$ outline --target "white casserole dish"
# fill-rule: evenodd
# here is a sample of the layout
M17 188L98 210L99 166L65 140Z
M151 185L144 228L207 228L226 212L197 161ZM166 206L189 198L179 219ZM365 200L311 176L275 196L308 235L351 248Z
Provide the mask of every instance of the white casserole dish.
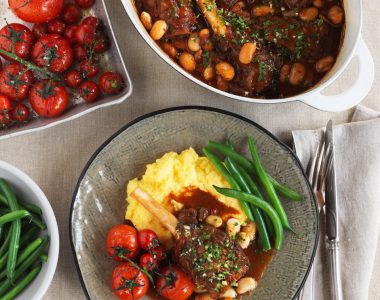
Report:
M360 103L370 90L374 79L374 64L372 56L361 36L361 32L363 17L362 0L343 0L345 9L346 19L346 24L344 41L339 55L333 69L324 77L322 81L309 90L296 96L282 99L260 99L243 97L222 91L210 86L194 77L185 71L178 65L164 52L160 48L152 39L142 24L134 4L133 0L122 0L124 7L132 22L140 34L154 51L171 66L180 73L196 83L212 91L230 98L243 101L257 103L282 103L287 102L300 101L315 108L326 111L341 111L346 110ZM355 75L356 79L350 88L340 94L332 96L326 96L321 93L338 78L346 68L354 57L357 57L359 62L359 72Z
M111 22L108 15L106 1L104 0L98 0L90 10L90 14L100 18L104 23L111 42L111 47L107 52L102 59L102 64L105 65L105 69L111 69L120 73L124 79L125 87L120 94L108 96L104 96L99 100L92 103L84 103L82 99L80 103L76 103L72 106L60 116L55 118L34 118L26 124L22 124L17 126L13 126L8 129L0 130L0 140L6 138L18 135L32 132L51 127L74 119L100 108L120 103L127 99L132 94L132 84L122 56L113 31ZM6 25L5 20L9 23L19 23L26 24L30 29L32 25L24 22L15 16L8 7L8 1L1 0L0 3L0 14L2 18L0 21L0 28Z

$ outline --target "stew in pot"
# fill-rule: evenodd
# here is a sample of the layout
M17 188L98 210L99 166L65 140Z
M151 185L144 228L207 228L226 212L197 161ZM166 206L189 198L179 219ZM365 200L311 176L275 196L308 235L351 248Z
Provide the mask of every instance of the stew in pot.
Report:
M135 0L141 21L152 37L166 53L184 69L195 77L218 89L238 95L257 98L282 98L297 95L309 89L320 81L333 66L338 55L343 37L343 31L345 20L342 0Z

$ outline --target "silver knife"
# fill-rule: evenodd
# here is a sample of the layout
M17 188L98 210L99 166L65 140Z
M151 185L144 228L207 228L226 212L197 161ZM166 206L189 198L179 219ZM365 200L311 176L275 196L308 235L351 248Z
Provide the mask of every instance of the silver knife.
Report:
M326 171L325 194L325 204L326 226L326 245L328 253L330 272L330 284L331 300L342 300L343 298L342 294L340 265L339 252L339 237L338 214L338 208L336 186L335 168L334 149L334 142L332 121L330 120L326 126L325 141L325 158L328 159L328 166Z

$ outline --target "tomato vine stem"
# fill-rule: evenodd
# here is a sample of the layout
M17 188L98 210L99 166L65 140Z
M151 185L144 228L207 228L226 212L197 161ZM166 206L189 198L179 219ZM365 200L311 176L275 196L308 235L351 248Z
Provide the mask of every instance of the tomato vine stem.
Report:
M58 80L60 79L58 75L51 72L46 69L39 67L34 64L19 57L16 54L12 53L0 48L0 54L3 54L11 58L15 61L27 67L27 69L40 73L48 77L53 80Z

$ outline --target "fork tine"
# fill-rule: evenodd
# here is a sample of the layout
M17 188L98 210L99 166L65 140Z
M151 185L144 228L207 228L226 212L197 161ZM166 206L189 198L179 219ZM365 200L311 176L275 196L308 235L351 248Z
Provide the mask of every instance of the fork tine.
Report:
M323 165L324 151L324 147L325 143L323 137L322 139L318 146L316 154L315 154L313 159L309 165L308 172L308 178L314 190L315 189L317 188L317 181L318 175L320 171L321 165Z
M325 180L328 173L328 171L332 164L332 147L329 145L327 149L325 150L324 155L324 160L318 177L317 186L317 190L323 190L324 188Z

